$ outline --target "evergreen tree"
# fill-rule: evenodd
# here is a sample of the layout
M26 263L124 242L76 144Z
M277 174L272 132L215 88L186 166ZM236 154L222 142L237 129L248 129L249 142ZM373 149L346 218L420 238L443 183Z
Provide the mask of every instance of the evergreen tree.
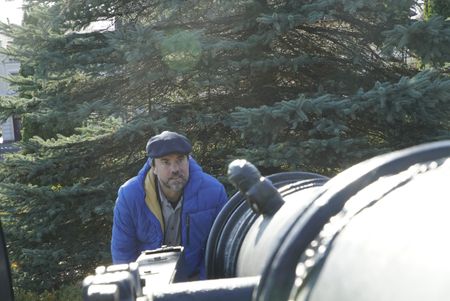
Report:
M187 134L194 142L194 155L207 171L223 179L227 163L234 157L244 157L261 167L263 173L298 169L332 175L339 170L373 155L427 141L449 138L450 80L445 66L450 60L450 22L438 15L425 21L411 18L419 2L411 0L395 1L352 0L284 1L245 1L241 0L213 1L82 1L61 0L50 3L43 1L28 1L24 27L2 25L1 30L14 38L14 45L5 52L22 62L20 75L10 79L16 86L19 96L0 99L1 114L17 113L23 117L23 152L8 157L0 166L0 209L6 218L12 258L21 285L34 289L51 288L91 271L96 264L109 261L109 245L112 209L118 185L137 172L145 160L144 146L150 136L164 129L176 130ZM85 30L93 21L114 20L108 29Z
M439 15L445 18L449 18L450 16L450 2L446 0L428 0L424 1L424 15L426 19L430 18L432 16Z

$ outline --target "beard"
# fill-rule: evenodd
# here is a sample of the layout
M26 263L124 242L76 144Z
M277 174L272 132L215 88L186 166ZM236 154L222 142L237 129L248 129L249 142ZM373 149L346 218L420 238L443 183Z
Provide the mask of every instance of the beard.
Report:
M185 176L181 175L177 175L171 177L165 181L164 181L161 179L159 179L160 183L166 188L174 192L182 192L187 182L187 180Z

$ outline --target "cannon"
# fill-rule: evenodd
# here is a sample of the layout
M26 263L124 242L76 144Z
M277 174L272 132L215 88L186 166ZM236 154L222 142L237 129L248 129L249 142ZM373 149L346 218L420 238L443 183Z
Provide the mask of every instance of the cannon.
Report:
M372 158L349 168L331 179L318 174L303 172L286 172L263 177L251 163L244 160L236 160L229 165L228 178L239 190L229 201L217 217L207 243L205 255L207 280L189 282L183 274L183 247L169 247L143 252L135 263L96 268L95 274L85 278L83 286L83 300L136 300L140 301L227 300L295 300L299 301L352 300L370 301L375 300L446 300L450 295L450 264L447 259L450 249L450 239L447 234L450 224L450 141L441 141L416 146Z
M331 179L317 174L301 172L286 172L263 177L252 164L244 160L236 160L229 165L228 178L239 190L229 201L215 221L208 240L206 250L206 264L208 280L188 282L182 276L182 248L177 250L177 258L161 283L162 274L144 258L149 254L143 254L136 263L122 266L122 270L135 273L128 281L134 281L136 285L128 285L125 293L117 289L107 297L102 298L102 286L109 286L113 283L101 279L114 273L114 265L85 281L84 300L215 300L306 300L311 301L334 300L443 300L450 296L450 263L446 260L450 251L450 239L447 234L450 224L450 140L420 145L376 157L349 168ZM151 253L163 262L173 258L175 250L164 248ZM154 271L145 275L144 269Z

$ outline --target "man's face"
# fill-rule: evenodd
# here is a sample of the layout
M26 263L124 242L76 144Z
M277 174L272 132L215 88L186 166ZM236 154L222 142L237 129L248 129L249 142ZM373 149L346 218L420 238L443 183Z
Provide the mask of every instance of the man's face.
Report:
M173 192L181 192L186 184L189 178L189 163L187 155L181 154L171 154L158 158L154 159L154 173L158 178L160 183L163 187L164 190L169 190Z

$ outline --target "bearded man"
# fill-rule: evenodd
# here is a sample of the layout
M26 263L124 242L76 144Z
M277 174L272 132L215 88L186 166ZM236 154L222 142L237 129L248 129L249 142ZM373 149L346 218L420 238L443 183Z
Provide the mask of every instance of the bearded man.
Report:
M205 270L205 251L207 239L213 223L219 212L227 201L227 196L223 185L216 179L203 171L191 156L192 147L190 141L184 136L178 133L165 131L160 134L150 138L147 144L146 149L148 160L136 176L129 180L120 187L114 210L111 246L112 259L114 264L134 262L142 251L156 249L164 245L169 246L184 246L183 256L187 277L204 279L206 275Z

